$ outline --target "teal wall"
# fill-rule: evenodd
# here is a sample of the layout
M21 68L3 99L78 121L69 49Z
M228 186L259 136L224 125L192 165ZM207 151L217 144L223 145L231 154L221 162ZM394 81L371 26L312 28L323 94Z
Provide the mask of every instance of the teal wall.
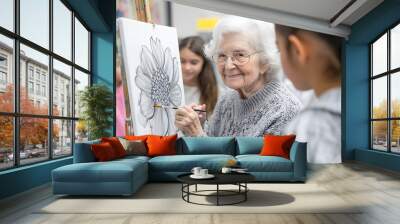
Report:
M345 57L344 61L345 67L345 76L343 84L345 94L343 98L345 101L343 110L344 122L342 134L344 139L343 151L345 159L353 159L392 170L399 170L400 166L400 157L398 156L369 150L370 133L369 114L369 55L369 49L368 44L393 25L400 22L400 0L386 0L352 26L351 34L345 46Z
M94 83L105 83L114 93L115 68L114 63L115 29L115 13L116 11L115 0L84 0L66 0L79 15L84 22L90 29L92 33L91 41L92 45L91 59L92 81ZM0 199L22 192L47 183L51 181L51 171L56 168L62 166L72 163L72 157L49 161L38 164L30 165L0 172ZM111 133L115 127L110 127ZM114 115L111 119L116 120Z
M43 163L26 166L10 170L0 172L0 182L1 186L0 195L0 199L22 192L41 185L48 183L51 179L51 171L56 168L62 166L67 165L72 163L72 157L57 160L49 161Z

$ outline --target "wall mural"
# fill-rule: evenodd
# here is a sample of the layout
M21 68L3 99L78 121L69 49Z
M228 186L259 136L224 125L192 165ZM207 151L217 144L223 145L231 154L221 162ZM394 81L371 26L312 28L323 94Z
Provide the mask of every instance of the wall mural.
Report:
M179 51L177 34L175 28L151 24L123 18L117 20L121 39L123 65L126 71L127 77L127 85L131 108L131 116L134 122L134 135L140 135L145 134L170 135L176 133L176 129L174 125L175 110L169 108L184 105L182 76L180 68ZM155 107L157 105L162 107Z

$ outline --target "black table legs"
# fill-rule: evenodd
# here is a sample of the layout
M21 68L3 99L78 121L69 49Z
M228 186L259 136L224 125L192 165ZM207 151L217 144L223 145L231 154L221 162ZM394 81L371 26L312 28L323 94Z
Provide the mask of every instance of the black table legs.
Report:
M182 190L182 199L187 202L189 203L201 205L214 205L219 206L228 205L232 205L240 203L247 201L247 193L249 190L247 186L247 183L242 183L232 184L238 186L238 190L228 190L220 189L220 184L216 184L216 190L199 190L197 186L197 184L190 184L182 183L181 192ZM216 204L210 204L198 203L190 200L190 195L208 197L216 197ZM233 196L240 196L240 199L236 201L229 203L225 203L221 202L221 199L225 197L231 197ZM192 186L195 185L195 191L190 191L190 186ZM217 194L205 194L208 192L214 192Z

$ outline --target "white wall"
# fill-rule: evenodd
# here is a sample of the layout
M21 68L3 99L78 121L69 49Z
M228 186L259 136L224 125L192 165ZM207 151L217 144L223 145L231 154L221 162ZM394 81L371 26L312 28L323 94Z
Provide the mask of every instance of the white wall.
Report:
M215 17L220 18L224 16L224 14L216 12L201 9L178 4L174 3L170 3L172 4L172 25L177 28L178 33L178 37L180 38L193 35L198 35L199 33L196 26L197 19L202 18L208 18Z

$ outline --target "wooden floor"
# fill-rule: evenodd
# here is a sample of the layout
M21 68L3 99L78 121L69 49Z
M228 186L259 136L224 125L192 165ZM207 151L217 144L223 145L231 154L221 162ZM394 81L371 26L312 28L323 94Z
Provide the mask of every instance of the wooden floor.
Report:
M36 214L32 212L38 208L54 200L49 185L43 186L28 192L0 201L0 223L5 223L9 224L14 223L42 224L59 223L79 223L90 224L94 223L115 224L127 224L131 223L140 224L178 224L182 223L205 224L209 223L214 224L224 223L233 224L244 223L248 224L263 223L302 223L306 224L319 223L359 223L400 224L400 174L391 172L357 163L344 163L346 164L312 167L309 173L308 182L319 184L349 202L356 201L361 201L367 204L361 213L353 214L238 214Z

